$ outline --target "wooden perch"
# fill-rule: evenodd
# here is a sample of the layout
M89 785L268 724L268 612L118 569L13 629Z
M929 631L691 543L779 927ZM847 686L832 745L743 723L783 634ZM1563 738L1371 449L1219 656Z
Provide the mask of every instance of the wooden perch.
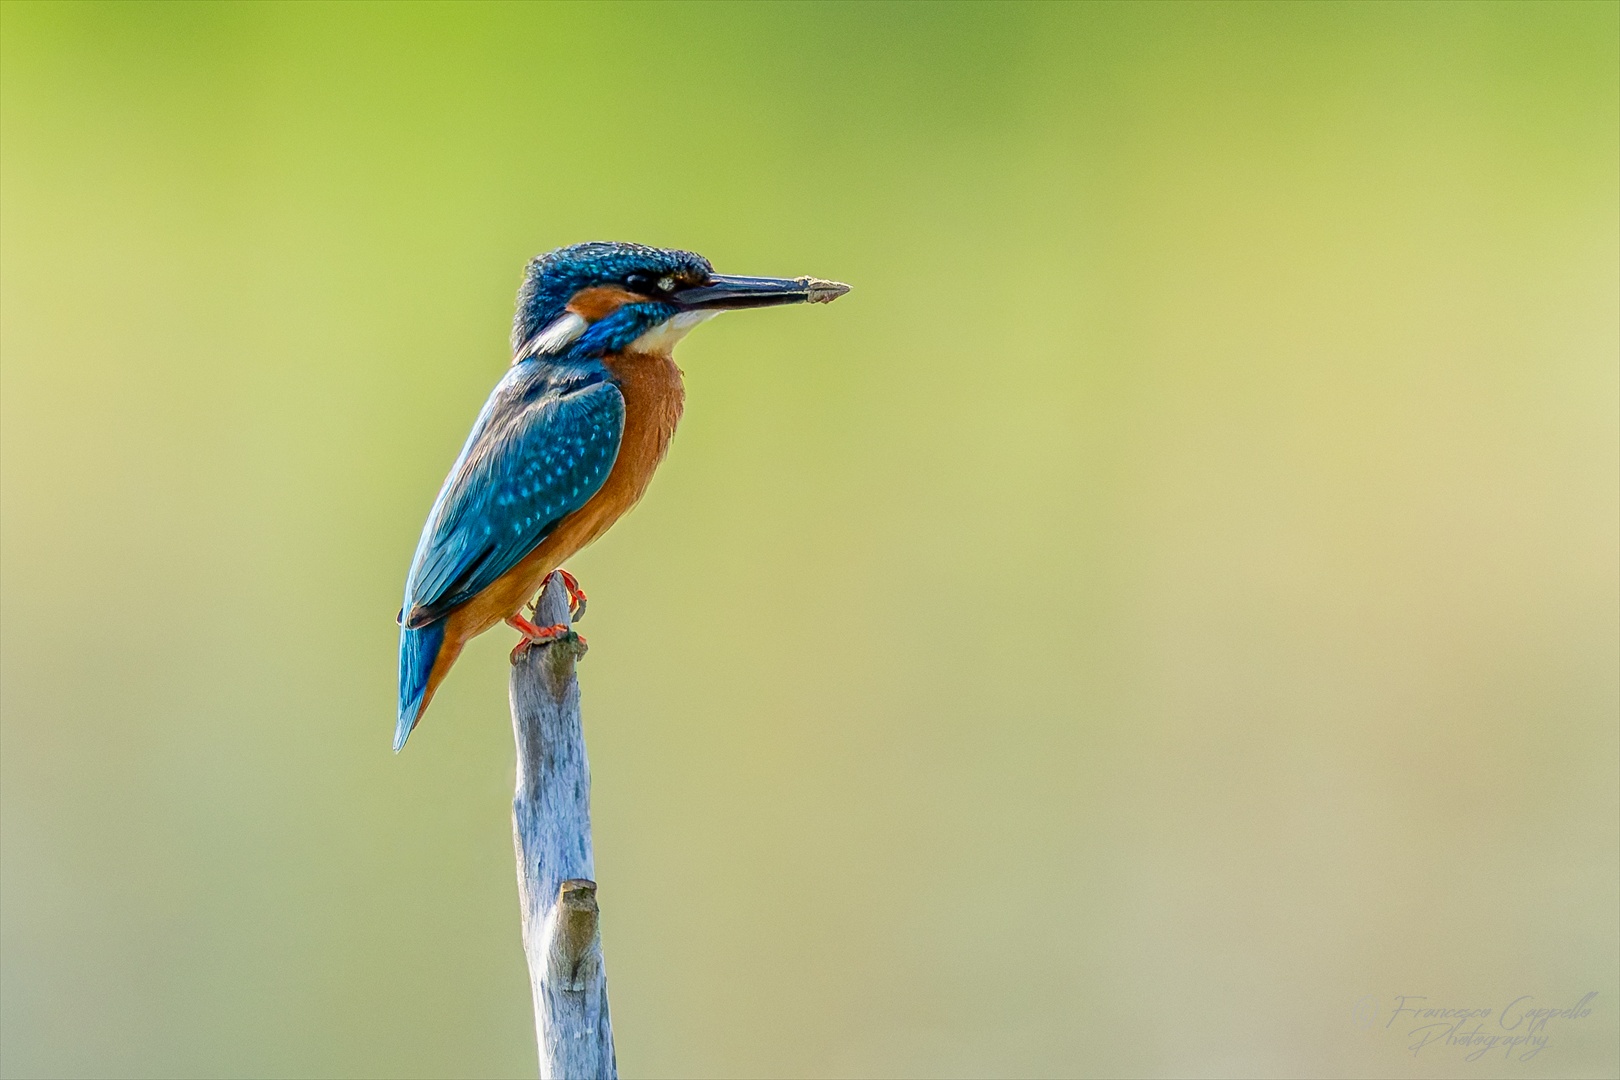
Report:
M574 664L585 651L584 642L572 632L552 643L528 647L512 662L510 698L517 752L517 772L513 819L524 945L531 981L542 1080L598 1080L617 1076L599 932L589 806L590 775L580 715L580 694ZM569 623L568 593L555 572L546 581L535 618L539 626Z

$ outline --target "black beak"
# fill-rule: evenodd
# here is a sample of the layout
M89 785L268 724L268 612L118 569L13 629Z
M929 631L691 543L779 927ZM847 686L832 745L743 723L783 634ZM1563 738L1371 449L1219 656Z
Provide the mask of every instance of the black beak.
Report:
M689 310L710 310L714 311L773 306L798 303L828 303L850 290L849 285L807 277L792 279L722 275L712 275L705 284L677 291L671 297L676 303Z

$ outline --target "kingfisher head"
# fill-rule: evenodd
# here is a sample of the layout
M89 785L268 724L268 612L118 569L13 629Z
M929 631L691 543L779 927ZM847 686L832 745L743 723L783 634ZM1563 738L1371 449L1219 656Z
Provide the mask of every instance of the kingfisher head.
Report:
M697 324L725 310L799 303L827 303L850 290L845 284L806 277L792 279L715 274L708 260L692 252L616 242L591 242L560 248L530 261L518 297L512 337L515 362L564 352L598 356L621 351L666 352Z

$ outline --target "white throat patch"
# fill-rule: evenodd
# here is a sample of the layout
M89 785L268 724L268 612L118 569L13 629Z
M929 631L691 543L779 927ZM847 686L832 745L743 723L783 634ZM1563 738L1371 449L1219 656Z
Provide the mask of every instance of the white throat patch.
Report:
M629 351L658 354L669 354L677 343L697 326L720 313L719 311L703 311L699 310L680 313L644 333L629 345Z

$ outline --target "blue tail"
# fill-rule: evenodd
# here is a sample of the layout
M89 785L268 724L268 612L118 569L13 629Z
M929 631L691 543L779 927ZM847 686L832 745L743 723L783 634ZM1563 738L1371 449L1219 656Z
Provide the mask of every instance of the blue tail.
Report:
M417 722L424 703L429 678L444 639L445 625L442 619L417 629L401 628L398 723L393 745L396 753L400 751Z

